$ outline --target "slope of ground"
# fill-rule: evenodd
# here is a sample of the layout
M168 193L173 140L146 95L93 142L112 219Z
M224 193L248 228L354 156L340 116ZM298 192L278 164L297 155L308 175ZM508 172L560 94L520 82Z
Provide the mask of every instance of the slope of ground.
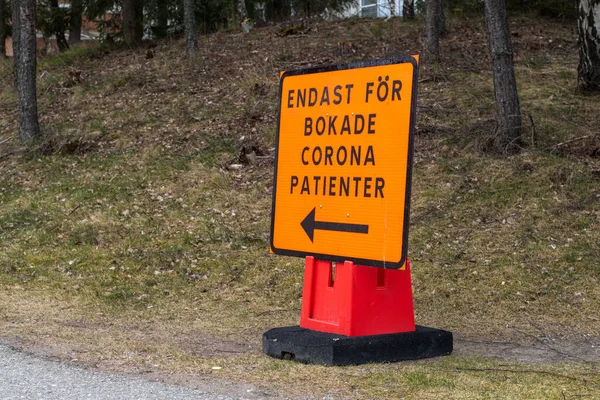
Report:
M7 63L0 64L0 294L0 336L14 344L75 362L119 370L248 381L290 397L433 398L554 398L598 394L600 279L600 156L598 97L576 93L577 40L570 23L517 17L512 26L527 148L519 156L507 157L485 153L494 130L494 102L484 24L480 19L452 18L449 35L441 41L442 64L421 68L409 255L412 260L417 323L452 330L458 339L456 356L416 363L325 369L268 359L260 354L260 335L268 328L297 323L301 303L303 260L268 255L268 237L279 70L420 53L423 28L421 21L348 20L337 22L310 22L295 35L282 36L285 25L257 29L248 34L225 32L202 37L200 56L191 63L184 59L184 42L174 39L137 50L78 49L42 60L39 69L40 116L47 139L33 150L17 146L16 100Z

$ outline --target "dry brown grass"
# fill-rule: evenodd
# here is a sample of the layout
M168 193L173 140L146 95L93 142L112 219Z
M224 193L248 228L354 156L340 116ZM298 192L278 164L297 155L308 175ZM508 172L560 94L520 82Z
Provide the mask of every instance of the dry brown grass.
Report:
M260 354L260 336L268 328L297 323L301 301L303 260L268 255L272 168L279 70L420 52L420 22L354 20L312 23L308 37L284 38L276 34L282 27L258 29L249 34L221 33L203 37L201 55L192 69L185 60L182 41L159 42L152 59L145 59L146 51L85 51L48 58L40 64L40 95L42 124L49 137L41 147L0 159L0 336L20 346L80 363L124 371L155 371L250 382L290 397L326 396L357 398L557 398L598 393L599 300L600 218L600 162L593 152L600 145L593 138L560 147L554 145L594 132L600 124L596 98L575 93L575 39L567 23L514 19L517 74L524 113L534 119L525 118L525 141L531 145L519 155L508 158L484 153L483 141L494 132L494 106L484 27L480 19L452 20L450 35L442 41L442 65L422 67L421 75L409 252L413 262L414 297L417 323L452 330L459 339L458 355L430 361L345 368L322 368L268 359ZM0 91L0 142L15 135L14 95L8 85ZM509 342L526 355L539 350L550 365L516 362L490 341ZM479 358L482 352L469 352L468 340L481 342L487 353L504 361ZM20 149L14 141L0 144L0 155ZM71 82L74 70L80 73L81 81Z

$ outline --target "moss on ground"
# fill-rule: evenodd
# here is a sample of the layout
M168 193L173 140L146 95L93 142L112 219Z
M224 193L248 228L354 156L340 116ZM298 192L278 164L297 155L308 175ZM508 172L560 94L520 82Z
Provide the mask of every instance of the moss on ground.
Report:
M159 41L150 60L144 50L82 50L50 57L40 63L40 116L47 137L38 148L21 149L12 138L17 131L15 100L10 81L10 66L0 59L0 157L0 185L0 328L3 337L19 337L23 346L52 348L62 357L121 370L157 369L169 373L209 374L216 362L224 366L219 375L230 380L243 379L297 397L328 395L355 398L565 398L598 394L598 362L582 362L581 355L600 345L597 311L600 307L600 155L598 97L577 94L575 38L568 23L523 18L514 21L517 77L523 110L525 147L520 155L509 157L485 153L486 143L494 133L494 101L484 25L481 19L451 19L449 35L442 41L442 65L422 67L419 100L409 253L412 260L417 323L452 330L460 340L506 341L520 345L542 345L564 353L563 343L579 349L574 356L550 365L480 359L464 354L424 362L337 368L323 368L267 359L259 354L261 332L271 327L297 323L302 293L303 260L268 255L268 243L279 70L420 52L421 22L352 20L337 22L314 22L307 38L279 38L276 26L254 30L250 35L222 33L202 37L201 55L192 67L185 60L182 40Z

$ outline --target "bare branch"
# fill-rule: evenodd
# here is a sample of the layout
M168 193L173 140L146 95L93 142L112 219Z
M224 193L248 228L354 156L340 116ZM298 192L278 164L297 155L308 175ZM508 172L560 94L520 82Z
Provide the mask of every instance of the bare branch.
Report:
M587 139L589 138L596 137L600 134L596 133L593 133L595 134L590 134L579 137L563 142L556 144L546 148L545 150L547 150L556 149L572 143Z

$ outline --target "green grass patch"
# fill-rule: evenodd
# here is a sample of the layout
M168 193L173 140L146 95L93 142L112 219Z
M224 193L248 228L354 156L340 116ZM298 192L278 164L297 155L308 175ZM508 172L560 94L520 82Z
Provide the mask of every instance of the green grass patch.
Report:
M64 52L54 53L46 57L42 58L39 64L39 68L43 69L46 68L59 68L71 66L83 59L95 58L100 56L104 49L104 46L80 46L74 47Z
M37 148L0 160L0 293L0 328L5 336L20 337L57 349L79 346L79 357L92 364L103 360L134 368L158 368L169 372L216 373L227 379L274 385L292 397L316 397L379 398L567 398L597 393L596 366L571 357L540 364L490 360L461 355L423 362L326 368L268 359L259 355L260 334L270 327L296 324L302 300L303 259L274 256L268 253L279 71L334 62L383 58L403 52L417 53L423 21L350 20L333 23L318 22L306 37L280 38L268 27L243 36L223 32L204 37L203 50L195 66L184 60L183 42L158 42L150 59L143 50L104 52L91 49L76 49L44 59L40 65L40 110L49 137ZM409 244L417 324L453 330L458 338L485 342L550 345L571 344L581 359L587 355L582 346L597 342L600 268L600 163L593 151L598 142L579 138L596 130L600 122L595 98L575 92L575 65L564 49L576 45L566 24L526 19L517 43L517 76L523 111L525 149L518 155L506 157L485 153L485 143L494 133L495 104L482 18L451 18L449 35L443 39L443 63L436 67L422 65L413 175ZM15 134L15 117L9 112L0 114L0 140ZM0 91L0 110L15 109L15 92L6 84ZM559 48L540 40L536 30L549 28L564 40ZM215 337L232 343L203 346ZM81 80L71 81L69 71L81 71Z

